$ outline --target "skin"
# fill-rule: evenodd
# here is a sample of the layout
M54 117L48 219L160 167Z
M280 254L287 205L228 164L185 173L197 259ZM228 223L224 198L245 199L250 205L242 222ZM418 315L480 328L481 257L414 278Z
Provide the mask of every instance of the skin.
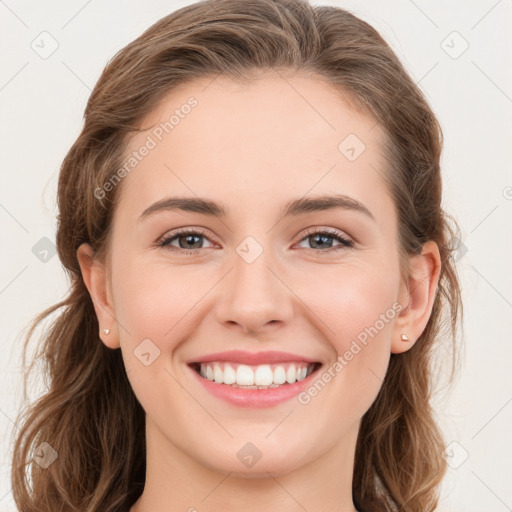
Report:
M425 328L432 309L439 276L440 256L435 242L426 243L421 254L411 258L411 277L401 283L398 253L396 208L381 176L387 168L381 147L386 135L375 121L353 109L350 103L329 86L312 76L269 71L243 85L224 77L194 81L172 91L141 124L149 130L135 135L126 154L143 145L152 128L194 96L199 104L123 180L113 222L111 251L105 263L93 258L93 249L84 243L77 252L87 288L93 298L103 343L112 349L120 348L134 393L146 412L147 470L145 491L130 512L245 510L339 512L355 511L351 490L355 448L360 420L378 395L391 355L409 350ZM330 367L365 328L372 325L397 302L403 307L307 405L293 399L266 409L240 408L222 401L205 391L185 363L202 355L235 348L249 351L278 350L309 356ZM279 211L288 200L326 193L343 193L363 203L373 214L375 221L356 210L332 209L283 219ZM228 215L223 219L185 211L161 211L139 222L138 217L150 205L166 196L201 197L224 203ZM193 254L179 253L180 237L171 242L176 251L155 245L158 240L180 227L202 228L207 234L198 241L181 238L181 247L192 247ZM333 229L357 243L349 249L333 237L321 246L304 233L310 227ZM349 161L337 148L348 134L356 134L367 148L355 161ZM160 349L160 355L147 367L133 354L138 345L148 337ZM261 246L263 253L250 265L235 250L247 236L252 236ZM242 464L236 454L249 441L263 454L251 469ZM327 247L338 246L338 250L325 254ZM399 339L406 332L410 342Z

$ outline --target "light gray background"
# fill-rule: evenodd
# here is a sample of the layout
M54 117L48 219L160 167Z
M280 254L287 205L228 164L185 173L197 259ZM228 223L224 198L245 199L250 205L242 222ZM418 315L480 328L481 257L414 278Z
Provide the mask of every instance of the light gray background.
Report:
M509 433L512 421L512 315L511 234L512 192L512 130L511 1L493 0L457 2L397 0L384 2L367 0L311 2L345 7L372 24L390 43L427 96L443 127L445 138L443 160L445 209L457 217L463 231L464 254L459 262L466 312L463 371L452 389L444 389L436 398L437 412L448 442L453 442L448 458L451 465L443 486L442 511L469 512L504 512L512 509L512 438ZM39 311L65 297L66 281L57 256L49 252L44 262L34 255L55 241L56 185L60 163L79 132L86 101L107 60L159 18L192 1L143 1L56 0L43 2L0 0L0 107L0 224L2 231L0 278L0 310L2 314L2 348L0 392L0 511L14 511L9 478L11 432L17 428L13 422L21 396L20 350L22 330ZM49 51L52 44L59 44L53 55L41 57L37 52ZM34 385L34 397L44 388Z

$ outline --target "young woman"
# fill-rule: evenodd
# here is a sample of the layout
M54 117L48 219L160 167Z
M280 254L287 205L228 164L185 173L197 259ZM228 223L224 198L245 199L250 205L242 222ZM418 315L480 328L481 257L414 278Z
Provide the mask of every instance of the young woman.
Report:
M455 232L441 206L441 129L427 102L388 45L371 26L341 8L309 5L305 0L215 0L191 4L163 18L118 53L106 67L86 106L84 128L63 162L59 178L57 252L70 277L70 296L37 317L28 337L42 320L57 311L34 359L45 361L50 388L20 415L13 462L12 491L20 512L284 511L338 512L394 510L420 512L434 511L445 468L443 440L429 404L433 387L432 362L438 343L454 339L461 310L459 283L451 254Z

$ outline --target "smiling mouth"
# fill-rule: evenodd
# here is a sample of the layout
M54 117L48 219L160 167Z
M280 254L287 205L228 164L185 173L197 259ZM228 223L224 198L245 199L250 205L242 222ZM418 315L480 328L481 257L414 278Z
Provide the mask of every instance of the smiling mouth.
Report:
M264 389L275 388L289 385L303 380L319 369L323 365L318 362L314 363L298 362L287 362L257 365L247 365L231 362L217 361L219 362L195 363L190 363L189 366L203 378L220 385L225 385L236 388L257 389Z

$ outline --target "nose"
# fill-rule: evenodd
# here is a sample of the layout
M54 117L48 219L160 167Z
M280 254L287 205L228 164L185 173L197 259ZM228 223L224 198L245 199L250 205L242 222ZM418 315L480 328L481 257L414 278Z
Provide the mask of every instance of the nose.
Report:
M287 285L282 271L272 258L268 257L269 250L265 250L255 261L249 263L237 254L234 255L233 263L234 267L224 280L220 295L216 302L217 320L229 328L236 329L246 334L254 334L270 332L289 322L293 313L293 293Z

